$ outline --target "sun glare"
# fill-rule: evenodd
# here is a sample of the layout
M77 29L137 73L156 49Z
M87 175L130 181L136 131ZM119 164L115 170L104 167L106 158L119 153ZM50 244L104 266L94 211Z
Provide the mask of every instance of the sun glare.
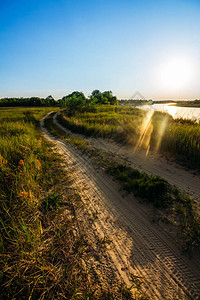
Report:
M161 87L169 91L171 90L173 91L185 88L186 87L190 86L193 80L195 71L195 66L193 61L189 57L180 55L178 56L171 57L162 62L159 69L159 74L158 74Z
M172 104L168 104L167 106L166 104L166 110L168 114L170 114L174 119L176 117L177 107L176 106Z
M151 133L152 135L153 127L151 121L152 117L154 113L154 111L147 111L147 112L143 120L140 130L140 136L134 150L136 151L140 148L146 149L146 154L147 156L150 148Z

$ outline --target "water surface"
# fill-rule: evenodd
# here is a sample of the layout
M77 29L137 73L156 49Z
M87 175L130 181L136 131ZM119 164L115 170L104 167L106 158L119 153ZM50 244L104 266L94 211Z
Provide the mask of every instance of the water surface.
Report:
M165 112L169 114L175 119L179 118L195 120L199 122L200 122L200 108L188 107L178 107L173 104L167 103L169 104L160 104L146 105L140 106L137 108L149 111L158 111Z

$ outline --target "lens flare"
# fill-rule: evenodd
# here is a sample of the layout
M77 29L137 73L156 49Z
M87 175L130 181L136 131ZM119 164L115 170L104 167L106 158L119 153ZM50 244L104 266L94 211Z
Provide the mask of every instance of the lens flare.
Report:
M146 154L147 156L150 148L150 144L151 136L153 130L153 126L151 120L154 113L154 111L148 111L143 120L140 131L140 136L136 145L134 149L134 151L136 151L140 148L146 149Z
M168 117L166 116L165 116L162 121L158 129L158 135L156 136L156 140L155 151L157 152L159 150L161 143L165 130L167 126L168 121Z
M168 121L168 117L166 116L163 117L162 121L159 121L159 124L155 125L155 129L152 122L152 118L154 114L154 110L150 110L152 111L148 111L143 120L140 130L140 135L136 145L134 149L134 151L136 151L141 148L146 150L146 157L149 153L149 152L152 140L152 132L153 134L153 148L156 153L159 149L167 126Z

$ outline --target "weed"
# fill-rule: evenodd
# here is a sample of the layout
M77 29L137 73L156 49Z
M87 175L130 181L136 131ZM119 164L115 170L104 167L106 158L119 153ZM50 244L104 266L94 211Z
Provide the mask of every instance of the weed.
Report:
M45 212L52 210L54 210L58 208L58 206L61 202L61 196L60 194L56 194L54 191L53 193L44 198L41 203L41 209Z
M140 170L130 168L123 165L117 164L115 163L107 167L107 172L111 175L118 180L122 182L124 190L129 192L133 192L135 196L137 196L146 200L149 202L153 202L154 206L159 207L166 207L171 200L169 194L170 185L163 179L157 176L149 176L145 173L138 171Z

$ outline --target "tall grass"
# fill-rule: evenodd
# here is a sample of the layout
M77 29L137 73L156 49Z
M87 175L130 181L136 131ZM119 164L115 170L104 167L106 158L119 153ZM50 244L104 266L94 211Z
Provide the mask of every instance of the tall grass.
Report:
M50 167L53 163L54 159L48 147L36 129L39 120L49 109L16 109L0 110L0 120L1 124L0 131L0 225L1 233L0 248L1 252L0 261L1 268L0 281L2 288L1 296L3 300L12 297L16 297L22 299L29 294L30 295L37 280L41 285L41 276L40 272L41 264L38 260L39 254L39 247L41 247L41 222L39 217L37 208L39 204L39 200L43 195L41 191L50 187L55 179L54 172Z
M109 138L111 138L119 142L133 145L137 148L143 148L147 150L151 149L153 150L165 152L174 156L176 159L184 161L188 166L200 169L200 124L192 121L181 120L173 120L172 117L164 113L156 112L152 113L143 111L132 107L109 107L101 106L96 109L96 112L77 112L71 116L67 110L60 113L58 116L59 121L65 126L73 131L90 136Z
M177 120L175 121L171 121L164 135L161 146L161 150L166 151L175 155L178 159L183 161L192 167L200 169L200 124L194 122L181 120Z
M86 268L83 262L91 259L92 255L99 256L103 250L94 245L96 250L92 249L83 227L80 210L85 217L86 213L81 205L80 196L70 186L71 179L61 167L61 159L52 150L52 146L43 139L38 128L40 118L49 111L54 109L46 108L34 109L16 108L14 109L0 109L0 116L0 246L0 299L94 299L133 299L131 292L124 296L123 288L119 286L113 274L112 280L114 291L105 289L98 284L96 276ZM139 295L136 299L142 299Z
M62 112L58 117L60 122L62 123L70 129L76 132L84 134L89 136L92 135L98 137L112 138L123 142L130 143L132 142L132 138L135 137L137 138L140 134L140 126L137 126L142 124L143 117L145 116L145 112L138 109L132 108L112 106L102 106L97 107L97 112L89 112L77 113L71 116L69 115L67 110Z

